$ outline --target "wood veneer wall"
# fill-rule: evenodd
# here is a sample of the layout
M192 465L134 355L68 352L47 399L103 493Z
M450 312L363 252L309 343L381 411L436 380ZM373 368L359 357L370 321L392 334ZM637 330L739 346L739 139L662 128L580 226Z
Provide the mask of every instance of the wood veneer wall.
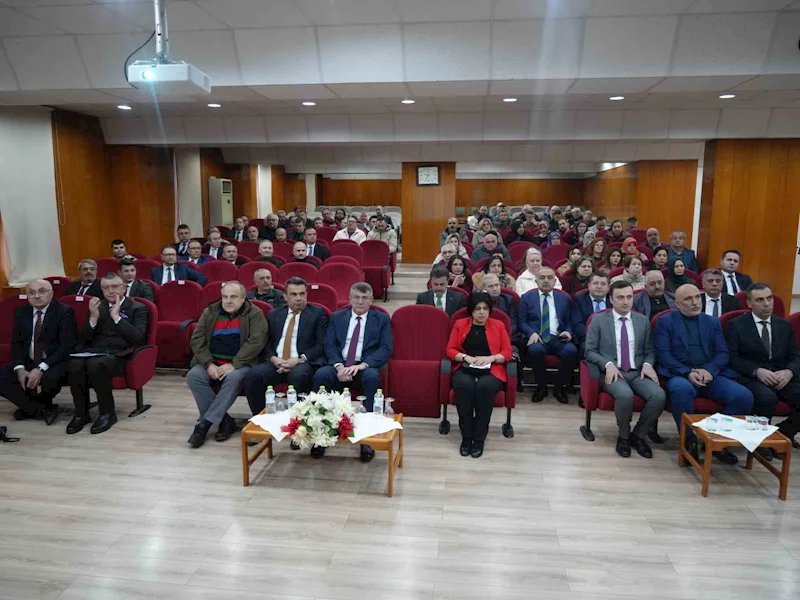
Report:
M438 241L439 235L446 225L447 219L455 214L455 193L456 183L454 162L439 163L441 186L416 186L416 166L429 165L433 163L403 163L402 172L401 205L404 225L403 230L403 262L412 264L420 263L429 265L439 250Z
M473 207L484 205L491 206L501 201L510 206L521 206L525 204L548 206L558 204L562 206L567 204L580 205L584 202L587 180L582 179L460 179L456 181L456 206L466 208L468 212Z
M371 206L375 205L392 206L400 206L402 183L400 179L333 179L323 178L317 204L328 206Z
M587 208L593 211L595 215L604 215L611 219L621 218L627 218L635 214L637 209L637 180L639 172L639 163L631 163L621 167L603 172L586 181L586 190L584 203Z

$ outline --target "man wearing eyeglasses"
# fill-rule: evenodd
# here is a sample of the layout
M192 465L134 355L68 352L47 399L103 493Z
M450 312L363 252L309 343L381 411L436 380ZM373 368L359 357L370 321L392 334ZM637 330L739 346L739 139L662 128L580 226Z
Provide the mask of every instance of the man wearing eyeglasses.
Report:
M89 302L89 320L78 334L78 344L74 350L81 356L72 356L69 367L69 381L75 407L75 415L66 430L66 434L75 434L82 430L91 420L89 413L89 388L93 388L97 396L99 416L91 428L92 435L108 431L117 421L112 386L113 377L123 375L126 361L132 357L137 348L145 344L148 314L144 305L124 296L125 285L118 273L109 273L102 278L100 286L104 299L92 298Z
M16 421L32 418L42 419L50 426L58 417L58 406L53 404L53 400L59 392L69 364L69 355L75 343L76 327L74 312L69 306L53 300L53 290L50 282L43 280L32 280L26 287L28 303L15 311L11 341L11 362L0 374L0 395L8 399L19 408L13 414Z

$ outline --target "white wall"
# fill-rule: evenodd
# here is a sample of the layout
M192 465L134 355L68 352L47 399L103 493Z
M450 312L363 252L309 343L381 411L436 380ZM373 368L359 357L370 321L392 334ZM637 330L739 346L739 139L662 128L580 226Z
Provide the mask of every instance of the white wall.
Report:
M194 237L203 237L205 233L203 229L201 183L201 169L199 149L188 147L175 147L175 154L176 176L177 182L177 217L178 223L188 224Z
M3 184L0 188L0 205L10 264L9 281L11 285L19 285L35 278L64 275L56 201L56 188L53 147L53 134L50 109L37 108L0 108L0 180Z
M272 212L272 180L271 165L265 164L259 164L257 167L257 201L258 213L257 218L264 218Z

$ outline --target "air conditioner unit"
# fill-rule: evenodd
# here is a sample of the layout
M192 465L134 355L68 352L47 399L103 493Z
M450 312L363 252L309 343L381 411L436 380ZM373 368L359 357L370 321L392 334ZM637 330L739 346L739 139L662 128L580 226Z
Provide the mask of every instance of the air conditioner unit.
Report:
M210 177L208 181L209 215L211 225L221 225L229 227L233 227L233 202L232 181L229 179Z

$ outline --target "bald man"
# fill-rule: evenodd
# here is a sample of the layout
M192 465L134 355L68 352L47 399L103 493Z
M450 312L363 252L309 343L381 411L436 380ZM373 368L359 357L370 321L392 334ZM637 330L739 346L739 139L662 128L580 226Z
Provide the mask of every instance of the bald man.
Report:
M665 313L655 320L654 343L659 375L667 379L666 390L671 402L671 411L679 430L683 413L694 413L694 402L697 397L708 398L722 405L722 412L731 415L750 415L754 401L752 392L731 378L738 378L738 373L728 367L730 353L718 320L702 312L701 291L693 284L684 284L676 290L676 310ZM739 459L727 449L713 454L725 464L735 464ZM697 455L697 440L690 427L687 436L687 446L692 454Z
M14 414L16 420L40 417L50 426L58 417L58 407L52 403L60 388L69 368L69 357L76 340L76 322L72 308L53 300L53 290L50 282L43 280L32 280L26 287L28 304L16 309L11 340L11 362L0 374L0 395L8 399L18 407Z

